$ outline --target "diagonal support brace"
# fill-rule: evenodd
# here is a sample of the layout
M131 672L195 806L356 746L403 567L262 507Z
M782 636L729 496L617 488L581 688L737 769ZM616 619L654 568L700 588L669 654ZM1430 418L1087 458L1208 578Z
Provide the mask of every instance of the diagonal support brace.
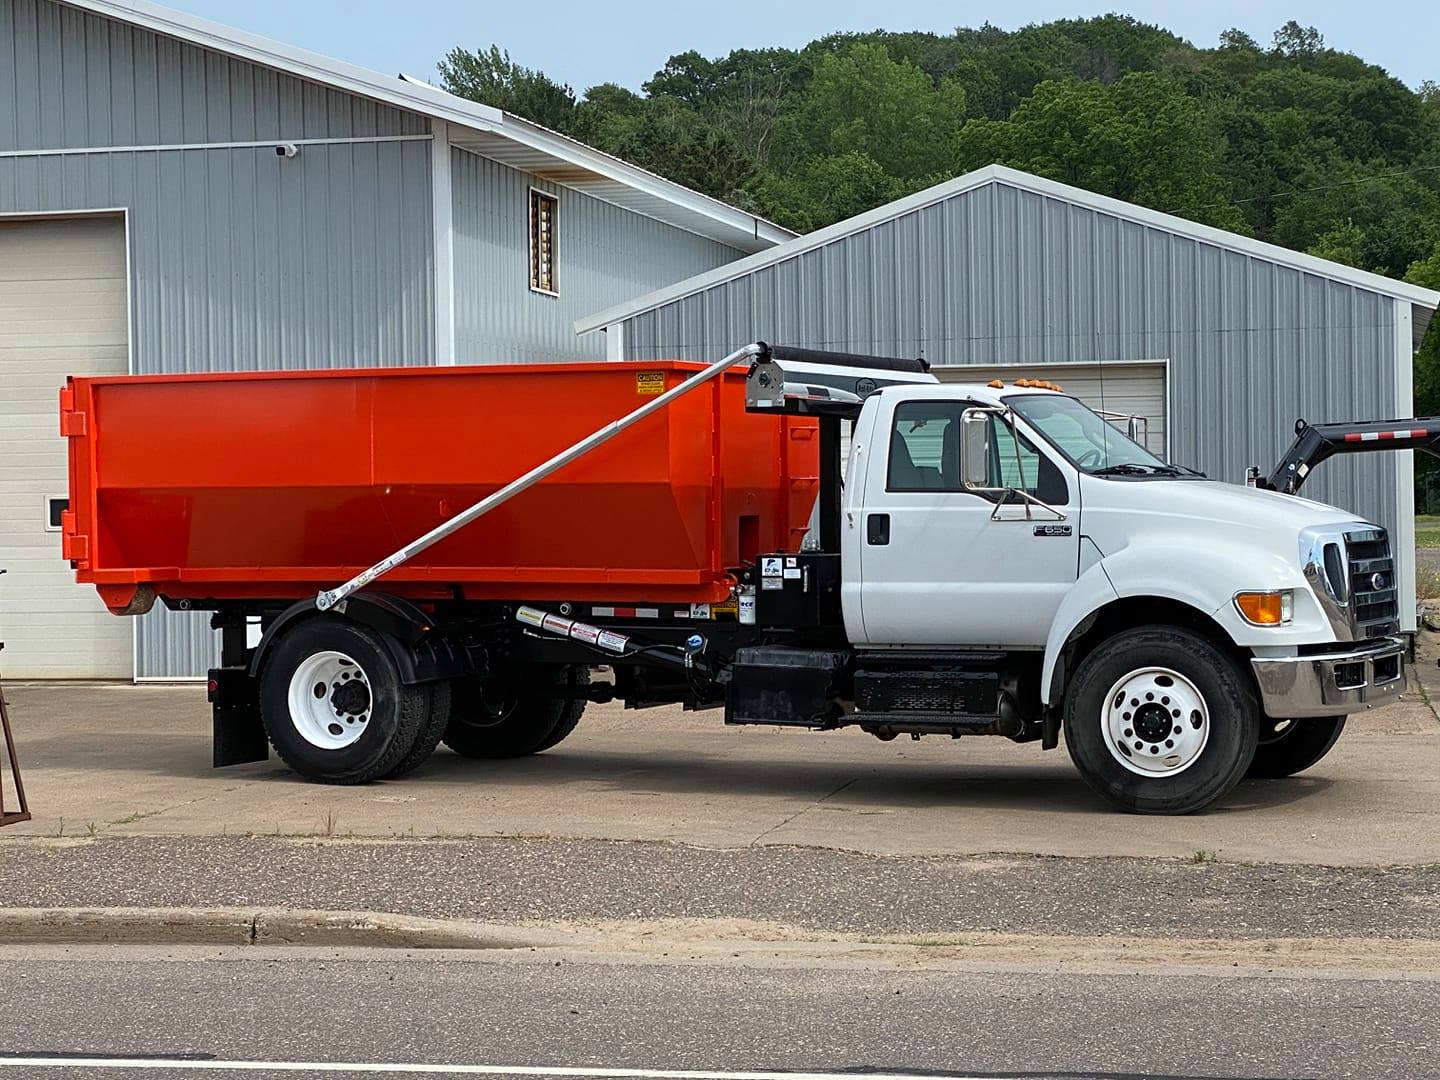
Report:
M351 595L578 459L647 417L667 407L677 399L701 387L736 365L764 355L768 348L759 342L739 349L641 407L600 429L552 457L509 484L461 512L336 588L318 594L315 606L322 611L330 611Z

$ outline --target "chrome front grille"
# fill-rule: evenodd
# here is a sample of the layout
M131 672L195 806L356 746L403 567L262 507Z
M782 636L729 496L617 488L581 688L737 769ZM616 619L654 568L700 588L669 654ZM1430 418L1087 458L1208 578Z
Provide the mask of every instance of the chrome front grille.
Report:
M1345 532L1346 591L1350 615L1356 640L1388 636L1399 632L1399 600L1393 559L1387 534L1383 529L1358 529Z
M1300 559L1303 572L1335 634L1335 641L1365 641L1399 634L1399 599L1394 561L1386 531L1376 526L1357 522L1350 525L1325 525L1300 530Z

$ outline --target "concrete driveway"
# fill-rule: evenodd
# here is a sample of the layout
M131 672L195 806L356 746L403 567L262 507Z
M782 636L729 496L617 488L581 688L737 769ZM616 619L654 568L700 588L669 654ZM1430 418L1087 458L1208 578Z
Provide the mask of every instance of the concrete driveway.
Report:
M880 742L859 732L816 733L723 726L718 713L686 714L674 708L625 713L617 706L592 706L575 736L545 755L512 762L475 762L442 750L422 769L400 781L336 789L301 781L278 762L211 770L208 709L201 689L192 686L12 685L7 690L35 821L5 831L7 836L174 835L536 836L615 840L665 840L706 847L801 845L888 855L1005 853L1080 856L1187 857L1206 851L1230 861L1357 866L1440 864L1440 725L1418 689L1397 706L1354 720L1332 755L1306 775L1286 781L1248 782L1211 811L1186 818L1139 818L1109 811L1081 784L1065 753L986 737Z

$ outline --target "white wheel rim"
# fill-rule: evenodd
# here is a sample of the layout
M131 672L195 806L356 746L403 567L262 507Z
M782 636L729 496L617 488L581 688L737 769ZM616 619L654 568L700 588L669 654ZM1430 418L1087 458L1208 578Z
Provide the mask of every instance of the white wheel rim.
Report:
M290 682L288 700L291 719L296 731L311 745L324 750L338 750L350 746L363 735L370 717L373 703L372 691L365 672L351 657L339 652L326 651L311 655L298 666Z
M1176 775L1191 766L1203 754L1210 731L1210 719L1204 697L1187 677L1169 668L1149 667L1130 672L1113 684L1101 707L1100 724L1105 744L1114 758L1130 772L1149 777Z

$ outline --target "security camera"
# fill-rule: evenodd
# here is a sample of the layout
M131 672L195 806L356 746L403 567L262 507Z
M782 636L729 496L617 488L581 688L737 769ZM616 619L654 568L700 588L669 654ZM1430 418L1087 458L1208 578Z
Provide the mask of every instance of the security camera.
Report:
M290 158L294 158L298 156L300 152L299 146L293 143L285 143L274 146L277 157Z

